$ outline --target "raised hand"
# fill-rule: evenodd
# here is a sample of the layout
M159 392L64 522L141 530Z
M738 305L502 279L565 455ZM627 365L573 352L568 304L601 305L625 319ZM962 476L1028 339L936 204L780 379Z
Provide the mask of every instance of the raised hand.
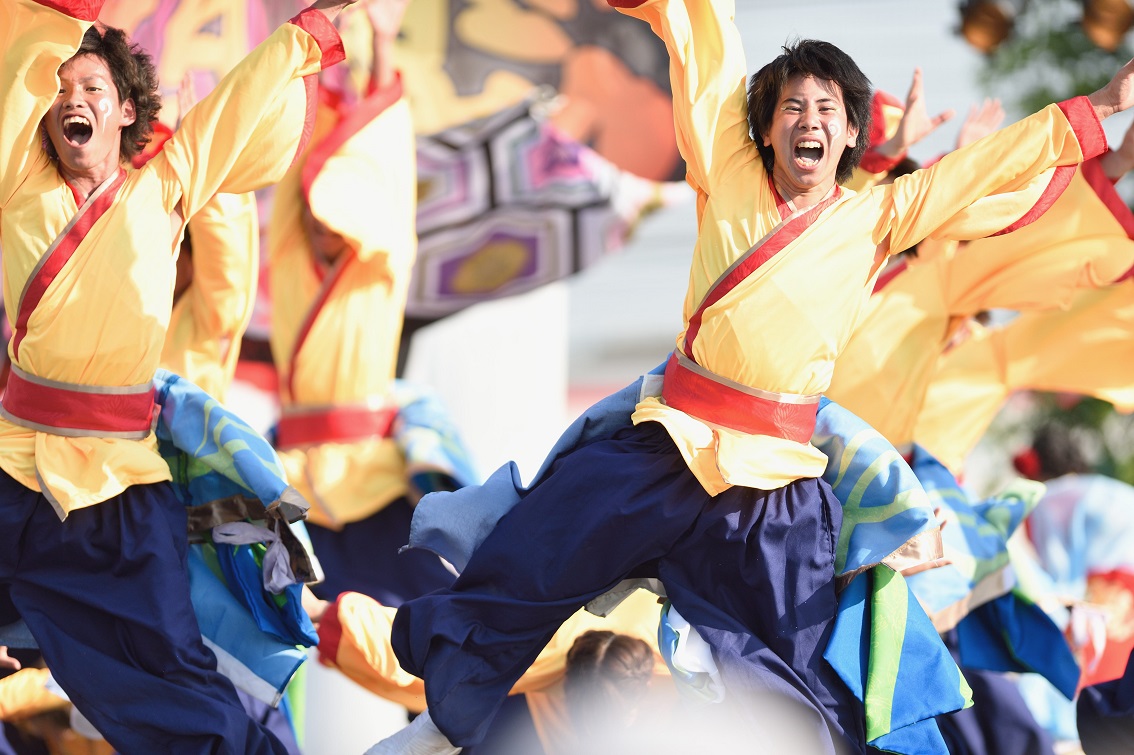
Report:
M957 136L956 147L959 148L976 141L993 132L999 128L1005 118L1005 114L999 99L990 99L986 98L979 107L975 105L970 108L970 112L961 126Z
M905 110L894 136L878 148L879 152L887 156L896 157L905 153L912 146L926 137L955 115L953 110L946 110L931 118L926 110L921 69L917 68L914 73L913 80L906 99Z
M179 86L177 94L178 108L178 113L177 124L179 127L181 122L192 107L197 103L198 99L196 92L194 80L192 73L187 70Z
M391 40L397 37L409 0L364 0L363 7L371 23L375 35Z
M316 0L308 9L321 11L332 23L338 15L346 7L355 4L359 0Z
M1134 106L1134 58L1121 68L1108 83L1088 97L1100 120Z

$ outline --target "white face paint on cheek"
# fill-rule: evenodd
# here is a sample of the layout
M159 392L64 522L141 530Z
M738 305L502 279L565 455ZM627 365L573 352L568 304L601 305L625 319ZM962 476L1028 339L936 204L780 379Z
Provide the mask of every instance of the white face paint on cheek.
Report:
M831 120L826 125L827 131L832 139L836 139L841 133L841 127L838 121Z
M107 122L106 120L110 115L112 107L108 99L101 99L98 103L98 109L103 114L104 118L101 125L104 130Z

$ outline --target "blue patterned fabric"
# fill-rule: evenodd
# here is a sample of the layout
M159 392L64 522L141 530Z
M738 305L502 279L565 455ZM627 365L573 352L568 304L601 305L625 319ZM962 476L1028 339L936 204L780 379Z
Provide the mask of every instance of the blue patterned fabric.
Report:
M993 497L974 503L949 471L921 446L915 446L912 465L935 508L940 508L947 523L942 532L945 554L952 565L911 576L909 586L931 613L953 614L949 623L958 629L958 648L963 666L992 671L1034 671L1044 676L1068 698L1073 697L1080 670L1060 630L1051 618L1016 589L1007 541L1044 494L1044 484L1020 478Z
M1018 479L1001 492L975 504L949 471L921 446L914 446L911 466L929 497L932 507L942 510L942 519L946 521L942 536L946 556L952 563L946 567L911 576L909 584L932 617L947 611L954 611L960 621L975 596L976 605L1008 593L1014 581L1009 573L1004 572L1010 561L1006 541L1041 498L1044 488L1041 483ZM938 629L952 628L938 623Z
M406 476L416 497L438 491L455 490L481 481L455 423L435 392L420 384L399 379L394 381L393 398L398 408L398 415L392 429L392 435L404 455L406 466Z
M933 717L971 705L971 691L963 676L900 574L884 566L877 566L855 579L842 594L835 630L825 654L843 680L865 704L867 741L879 750L898 753L948 753Z
M278 517L277 526L290 527L301 541L307 540L301 523L287 524L303 516L308 504L286 481L278 456L266 440L239 417L188 380L161 369L154 380L161 412L156 430L160 452L170 466L175 491L185 506L195 506L234 496L253 496ZM266 548L263 544L217 545L210 543L193 547L194 602L203 635L218 656L228 654L232 665L239 664L274 690L265 701L274 704L306 654L295 646L316 646L319 638L301 604L302 583L293 581L277 594L265 589L263 562ZM241 680L243 673L233 681L250 694L265 700L263 684ZM247 632L232 632L235 625L245 626ZM211 589L196 589L206 583ZM216 580L207 580L206 571Z

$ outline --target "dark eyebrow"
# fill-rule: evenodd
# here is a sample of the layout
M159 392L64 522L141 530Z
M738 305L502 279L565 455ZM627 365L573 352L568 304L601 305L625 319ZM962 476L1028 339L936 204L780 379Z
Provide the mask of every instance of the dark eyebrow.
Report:
M804 104L804 100L790 96L785 98L781 101L781 105L783 104L792 103L801 105ZM833 103L837 105L839 104L837 99L832 97L823 97L813 100L817 103Z

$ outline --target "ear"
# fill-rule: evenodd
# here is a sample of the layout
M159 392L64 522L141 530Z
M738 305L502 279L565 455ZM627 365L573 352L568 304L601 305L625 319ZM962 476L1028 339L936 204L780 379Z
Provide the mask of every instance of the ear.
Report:
M769 133L765 132L762 136L763 147L764 146L766 147L771 146L771 141Z
M136 121L136 112L133 100L131 98L126 100L122 104L122 126L130 126Z
M857 138L859 131L857 127L848 123L847 136L847 147L852 148L856 147Z

